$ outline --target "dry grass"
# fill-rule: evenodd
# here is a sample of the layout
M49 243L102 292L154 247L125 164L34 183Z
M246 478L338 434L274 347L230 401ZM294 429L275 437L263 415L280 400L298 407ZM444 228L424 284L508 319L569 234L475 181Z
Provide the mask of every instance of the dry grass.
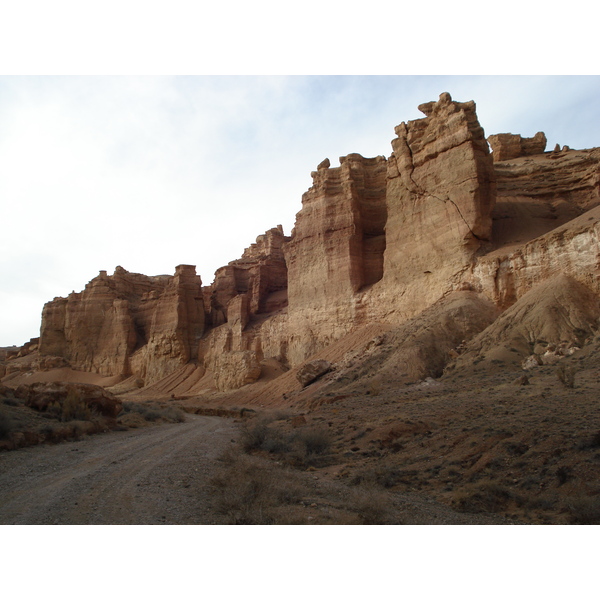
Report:
M575 387L575 382L577 370L574 366L562 363L557 366L556 371L556 375L560 382L567 388L571 389Z
M69 389L68 393L62 403L58 402L54 402L49 405L46 412L61 422L66 422L75 420L82 421L88 421L97 415L80 397L77 391L73 389Z
M290 465L298 467L306 467L322 465L326 462L331 443L331 439L328 430L322 427L305 426L290 431L283 420L272 420L271 415L246 423L242 430L241 444L244 451L248 453L256 451L262 451L275 455L281 460Z
M7 439L10 433L14 429L14 424L8 413L0 407L0 439Z
M592 496L594 497L572 498L567 503L567 511L568 511L571 524L580 525L600 525L600 496Z
M284 524L290 522L290 514L281 508L300 503L304 490L292 473L269 463L265 463L257 458L246 455L236 450L231 450L221 458L222 469L220 473L210 481L214 491L213 501L216 512L224 517L226 523L250 525Z
M360 486L353 492L352 501L349 507L356 512L360 519L362 524L371 525L401 524L394 518L393 506L390 495L380 489Z
M140 415L148 422L156 422L160 421L172 423L180 423L185 421L185 413L177 407L160 404L156 402L150 402L144 403L127 401L123 403L123 414L132 413L136 413Z

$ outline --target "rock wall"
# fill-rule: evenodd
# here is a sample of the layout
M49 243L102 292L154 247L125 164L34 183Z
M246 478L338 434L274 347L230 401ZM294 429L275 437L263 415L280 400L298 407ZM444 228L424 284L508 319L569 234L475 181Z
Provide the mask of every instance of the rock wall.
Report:
M302 209L297 215L291 239L284 247L289 276L288 292L289 304L289 356L291 364L297 364L325 345L338 338L354 326L356 318L352 300L366 287L374 284L382 278L386 241L385 230L387 219L386 190L386 160L383 156L367 159L355 153L341 158L339 167L330 168L329 160L323 161L312 175L314 184L302 197Z
M151 385L189 362L212 374L216 387L224 392L259 378L261 361L278 361L284 368L299 365L316 352L366 323L404 324L453 292L468 289L483 295L504 310L539 282L563 272L600 293L598 281L600 197L600 149L545 152L546 139L542 132L529 139L509 133L486 137L479 123L474 102L456 102L445 92L437 100L419 106L425 117L396 126L390 157L366 158L356 153L341 158L337 168L326 158L312 174L314 184L304 195L291 237L285 237L281 226L268 230L237 259L216 271L213 285L203 287L193 265L178 265L174 276L146 277L117 268L111 277L103 271L80 293L53 300L44 307L39 348L41 355L63 357L75 368L111 375L135 375Z
M453 102L448 94L441 94L439 101L423 104L419 108L427 117L401 124L396 129L397 138L392 141L393 153L388 162L386 246L383 280L364 302L369 307L368 318L384 318L399 322L416 315L455 287L461 275L472 263L477 255L489 247L492 234L492 213L496 198L495 173L483 130L477 121L474 102Z
M87 284L83 292L70 294L67 298L56 298L43 308L39 354L64 357L76 368L106 375L129 375L135 373L150 382L161 378L179 366L197 357L198 342L204 331L204 312L201 290L201 282L193 266L179 265L173 277L165 276L151 277L130 273L118 266L111 277L104 271Z

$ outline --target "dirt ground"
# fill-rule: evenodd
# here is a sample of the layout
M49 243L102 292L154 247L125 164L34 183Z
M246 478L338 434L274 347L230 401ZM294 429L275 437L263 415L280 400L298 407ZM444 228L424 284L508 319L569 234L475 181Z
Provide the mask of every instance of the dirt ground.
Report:
M233 393L161 398L164 404L187 411L186 421L83 436L78 440L0 453L0 523L157 524L600 524L600 371L596 342L560 361L575 373L571 388L558 377L560 365L541 366L526 372L517 367L477 363L439 378L406 385L375 377L354 380L323 378L301 390L291 371L261 386L255 384ZM151 404L149 398L125 395L127 403Z
M272 436L252 453L277 461L289 462L289 450L278 448L278 440L302 430L321 431L329 440L328 456L311 466L321 479L342 483L357 490L374 490L395 495L416 494L469 517L474 524L483 515L523 524L600 524L600 376L594 344L560 363L576 372L572 388L563 384L558 376L561 365L541 366L526 373L520 368L491 369L474 364L471 369L409 385L389 385L378 379L362 380L343 386L318 382L286 398L253 397L253 407L268 421L283 410L285 415L268 424ZM201 404L202 398L189 399L187 405Z
M236 427L232 421L211 417L188 416L187 422L96 435L82 440L51 445L44 445L3 453L0 459L0 523L6 524L208 524L213 522L209 507L210 501L206 483L215 470L216 459L230 443Z

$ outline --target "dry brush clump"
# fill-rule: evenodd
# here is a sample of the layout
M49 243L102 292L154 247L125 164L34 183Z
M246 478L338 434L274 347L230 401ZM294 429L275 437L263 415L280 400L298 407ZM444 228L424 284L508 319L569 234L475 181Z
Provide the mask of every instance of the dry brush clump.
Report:
M66 396L62 402L54 402L48 405L46 413L51 416L62 422L75 421L73 420L84 421L90 421L94 417L98 417L98 413L89 407L87 403L83 401L77 391L73 389L69 389Z
M185 421L185 413L179 408L172 406L164 406L154 402L143 403L138 402L127 401L123 403L123 415L134 413L140 415L145 421L154 423L160 421L172 423L180 423Z
M557 366L556 371L556 375L560 382L566 387L571 389L575 387L575 383L576 375L578 371L576 367L572 365L566 365L562 363Z
M276 455L288 464L298 467L307 467L323 465L326 461L331 444L331 438L328 430L322 427L305 426L289 431L282 419L275 419L268 415L246 423L242 430L241 445L245 452L262 451Z
M371 525L402 524L398 520L394 518L393 504L390 494L374 487L360 486L353 491L349 505L350 509L356 512L362 524Z
M227 524L261 525L278 524L288 524L295 519L289 507L299 505L305 491L300 483L291 472L271 463L266 463L257 458L242 453L236 449L232 449L220 458L221 470L210 482L213 488L213 509L224 518Z
M566 509L569 515L570 523L574 525L600 525L600 496L592 496L590 497L569 498L566 503Z
M9 435L13 430L14 426L14 423L7 411L6 411L0 407L0 439L7 439Z

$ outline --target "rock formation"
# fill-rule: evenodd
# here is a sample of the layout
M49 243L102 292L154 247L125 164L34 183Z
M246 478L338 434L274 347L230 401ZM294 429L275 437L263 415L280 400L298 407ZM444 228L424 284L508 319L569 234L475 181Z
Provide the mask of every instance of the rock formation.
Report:
M530 155L542 154L545 150L547 142L546 135L542 132L537 132L533 138L524 138L520 135L515 135L508 133L498 134L489 136L487 140L492 149L494 162L504 161Z
M341 158L336 168L325 158L312 174L313 184L305 194L290 238L279 226L258 237L240 258L217 270L213 284L203 287L193 265L180 265L173 276L146 277L117 268L111 277L104 270L79 293L55 299L43 308L39 355L69 361L73 368L109 375L135 376L148 385L175 378L182 368L190 382L211 374L215 388L226 392L259 379L262 364L296 367L327 346L363 326L377 323L396 328L394 347L410 348L416 366L405 369L408 376L440 373L452 345L463 335L473 337L540 283L564 275L593 294L599 294L600 149L545 152L546 139L542 131L530 139L511 134L486 136L477 119L475 102L456 102L445 92L437 100L419 106L425 117L396 126L391 155L366 158L356 153ZM436 346L429 332L437 327L446 332L447 340L431 366L424 365L423 349ZM471 326L450 327L453 316L469 314ZM412 342L400 340L403 335L413 336Z
M205 314L200 280L193 266L179 265L174 276L149 277L130 273L118 266L111 277L104 270L87 285L83 292L70 294L67 298L58 298L46 304L43 311L39 354L64 357L76 368L106 375L130 375L134 373L152 382L167 375L180 365L196 358L198 343L204 331Z

